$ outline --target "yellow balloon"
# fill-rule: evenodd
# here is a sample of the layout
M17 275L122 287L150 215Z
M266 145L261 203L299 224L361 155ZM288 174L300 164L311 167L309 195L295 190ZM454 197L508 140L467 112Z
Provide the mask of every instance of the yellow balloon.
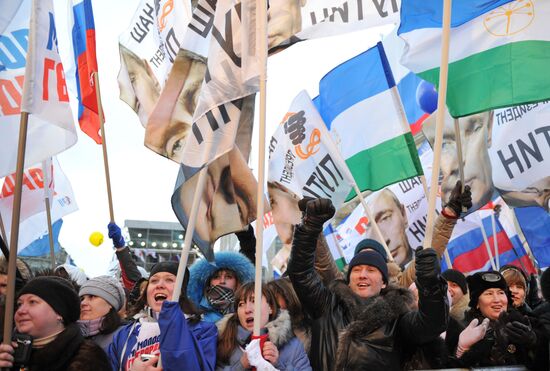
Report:
M90 243L95 246L97 247L99 246L103 243L104 237L102 233L95 231L96 232L92 232L89 238Z

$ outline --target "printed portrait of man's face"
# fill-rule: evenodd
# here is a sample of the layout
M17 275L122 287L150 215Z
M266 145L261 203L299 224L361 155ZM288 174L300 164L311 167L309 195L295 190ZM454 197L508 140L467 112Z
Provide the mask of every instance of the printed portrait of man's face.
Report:
M491 111L460 118L459 123L462 148L464 178L465 184L471 187L473 205L471 210L475 210L483 206L491 199L494 189L492 177L492 169L488 149L490 142L493 119L493 112ZM441 171L440 175L441 195L443 203L447 203L451 193L456 183L460 178L457 156L457 146L453 119L446 110L443 132L443 139L441 157ZM436 111L423 123L423 132L433 148L435 138L435 131Z
M389 189L385 189L380 192L370 197L367 203L371 215L375 220L396 263L400 265L406 265L412 258L412 251L406 233L408 225L408 221L404 205L402 205L393 192ZM367 238L371 238L379 241L379 239L373 228L372 223L368 223L366 232Z
M199 203L197 220L195 232L201 240L213 242L221 236L229 232L241 230L256 218L256 194L257 182L238 149L234 149L213 162L208 167L205 188ZM184 183L178 190L174 204L174 208L178 216L183 215L188 218L191 212L192 202L198 179L198 173ZM179 220L186 227L187 220ZM269 207L264 209L269 212Z

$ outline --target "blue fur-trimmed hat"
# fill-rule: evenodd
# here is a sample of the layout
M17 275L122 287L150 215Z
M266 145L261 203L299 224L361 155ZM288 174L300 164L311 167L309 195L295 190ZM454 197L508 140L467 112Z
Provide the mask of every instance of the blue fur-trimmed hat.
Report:
M232 270L235 273L240 284L254 280L255 272L255 268L248 258L237 252L219 252L214 254L214 262L210 263L205 259L201 259L197 261L189 268L190 274L190 279L187 291L187 295L196 305L200 305L201 299L203 298L205 289L211 277L218 271L222 269Z

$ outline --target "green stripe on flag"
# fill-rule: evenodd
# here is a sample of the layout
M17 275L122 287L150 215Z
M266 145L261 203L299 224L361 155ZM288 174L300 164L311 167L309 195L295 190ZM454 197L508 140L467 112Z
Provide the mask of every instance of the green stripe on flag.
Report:
M423 174L422 168L412 134L410 132L403 135L388 140L368 149L358 153L346 160L348 166L360 191L370 190L375 191L397 182ZM355 197L356 193L352 190L345 201L348 201Z
M447 103L450 114L454 117L466 116L492 109L545 100L550 98L550 41L520 41L493 48L449 64ZM439 86L439 67L418 74L422 78Z
M343 272L345 267L346 263L345 259L343 257L335 260L335 263L339 271Z

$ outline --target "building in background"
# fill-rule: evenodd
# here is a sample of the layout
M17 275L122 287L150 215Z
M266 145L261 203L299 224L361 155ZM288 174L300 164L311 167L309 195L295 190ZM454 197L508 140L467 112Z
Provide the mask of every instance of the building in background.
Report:
M137 220L125 220L124 228L127 233L125 237L135 259L138 265L144 267L148 272L155 263L163 261L179 261L185 235L184 230L179 223ZM188 262L189 265L193 263L198 256L198 248L194 245L190 251Z

